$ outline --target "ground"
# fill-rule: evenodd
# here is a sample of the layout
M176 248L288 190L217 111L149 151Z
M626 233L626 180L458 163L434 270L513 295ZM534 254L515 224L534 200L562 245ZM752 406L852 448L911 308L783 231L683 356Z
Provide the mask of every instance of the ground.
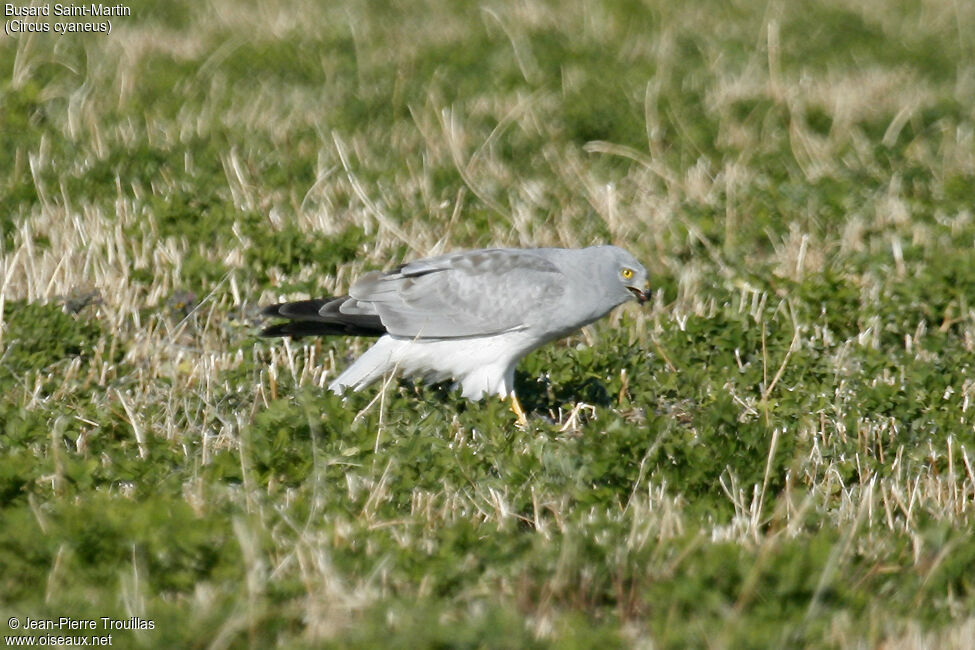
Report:
M111 17L111 33L5 35L0 42L0 616L153 622L151 631L114 630L115 647L837 647L970 647L975 625L975 3L956 0L777 2L397 2L162 1L128 3L132 15ZM259 340L256 308L273 301L342 292L359 273L442 251L487 246L581 246L599 242L625 246L650 270L654 297L527 357L515 378L530 424L521 431L501 401L467 402L448 389L390 382L343 400L322 390L368 343L344 338L287 342Z

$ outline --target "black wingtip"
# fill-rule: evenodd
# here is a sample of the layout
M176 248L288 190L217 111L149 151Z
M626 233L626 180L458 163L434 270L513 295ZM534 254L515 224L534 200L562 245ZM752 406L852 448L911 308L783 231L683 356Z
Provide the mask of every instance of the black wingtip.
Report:
M273 325L263 329L258 335L263 338L288 337L298 339L308 336L316 336L331 333L319 323L296 321L290 321Z
M321 309L335 298L320 298L273 304L263 308L261 313L266 316L287 318L294 320L321 320Z
M286 322L275 324L263 329L258 335L263 338L282 337L289 337L297 339L308 336L344 335L359 336L380 336L387 332L378 315L366 315L342 314L337 310L323 314L323 308L328 304L348 300L347 295L335 298L323 298L273 304L263 307L259 312L265 317L289 319Z

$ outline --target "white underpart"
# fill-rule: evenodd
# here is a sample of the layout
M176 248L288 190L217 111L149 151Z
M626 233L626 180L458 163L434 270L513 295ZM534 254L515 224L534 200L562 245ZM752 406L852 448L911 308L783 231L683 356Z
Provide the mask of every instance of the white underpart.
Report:
M421 380L427 383L434 383L453 379L462 390L463 398L478 399L486 395L511 396L514 392L514 370L520 358L543 343L526 336L523 332L515 331L478 339L475 344L469 339L410 339L384 335L328 386L331 391L340 394L347 388L357 391L389 373Z

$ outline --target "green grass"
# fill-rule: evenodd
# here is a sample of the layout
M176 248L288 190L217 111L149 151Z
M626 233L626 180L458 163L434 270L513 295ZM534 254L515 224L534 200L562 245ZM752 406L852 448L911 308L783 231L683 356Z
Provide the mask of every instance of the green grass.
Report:
M805 3L620 1L601 3L245 3L137 2L109 35L3 37L0 46L0 616L152 619L153 631L115 631L116 647L153 647L967 647L975 633L975 42L975 5L922 0ZM396 382L339 400L321 387L365 348L343 338L288 343L258 339L257 307L274 300L342 292L359 273L442 250L486 246L581 246L596 242L623 244L650 269L655 297L527 357L515 378L531 427L518 431L504 403L466 401L445 389Z

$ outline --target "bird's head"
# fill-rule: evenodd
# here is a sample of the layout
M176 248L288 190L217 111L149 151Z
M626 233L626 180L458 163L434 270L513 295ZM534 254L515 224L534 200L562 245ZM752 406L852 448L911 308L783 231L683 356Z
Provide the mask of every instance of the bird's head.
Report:
M641 304L647 302L650 296L649 280L647 271L635 258L626 251L617 247L606 247L611 255L613 269L621 286L627 291Z

